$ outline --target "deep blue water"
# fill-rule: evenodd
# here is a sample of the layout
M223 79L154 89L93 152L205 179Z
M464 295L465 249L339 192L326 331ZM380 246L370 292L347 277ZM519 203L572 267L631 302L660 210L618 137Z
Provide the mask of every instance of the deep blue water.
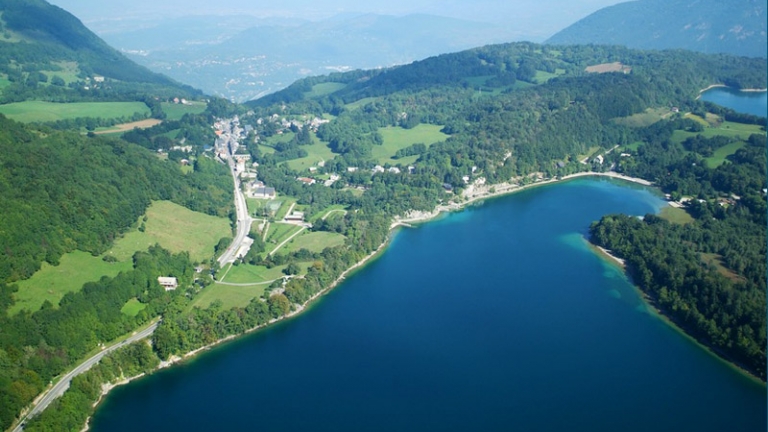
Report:
M745 92L723 87L717 87L702 93L701 100L708 101L724 107L730 108L738 112L751 114L763 117L768 116L768 92Z
M622 272L587 249L582 238L591 222L612 211L638 215L656 211L664 204L648 190L596 179L581 179L504 197L424 225L400 231L382 255L297 318L217 348L189 362L112 391L93 418L93 431L245 430L274 431L766 431L766 388L749 380L651 314Z

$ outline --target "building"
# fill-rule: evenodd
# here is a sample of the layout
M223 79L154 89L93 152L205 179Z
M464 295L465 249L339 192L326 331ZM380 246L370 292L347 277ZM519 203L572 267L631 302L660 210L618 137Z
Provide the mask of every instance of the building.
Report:
M285 221L298 222L303 222L304 220L304 213L302 212L295 211L290 214L285 216Z
M276 196L276 192L275 188L267 187L258 187L253 190L253 198L260 199L274 199Z
M316 180L310 178L304 177L298 177L297 180L307 185L312 185L316 183Z
M173 277L158 277L158 282L166 291L170 291L174 290L178 287L178 283L177 278Z

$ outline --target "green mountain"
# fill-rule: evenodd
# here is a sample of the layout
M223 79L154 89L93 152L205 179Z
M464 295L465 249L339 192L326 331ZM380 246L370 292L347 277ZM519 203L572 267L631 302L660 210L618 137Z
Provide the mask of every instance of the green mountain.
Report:
M108 45L71 14L42 0L0 0L0 86L3 90L2 102L36 99L59 101L110 99L114 100L137 99L136 95L172 93L187 96L193 94L194 90L136 64Z
M768 46L766 34L766 3L762 0L638 0L619 4L601 9L552 36L546 43L551 44L600 44L621 45L642 49L685 49L708 53L720 53L756 57L765 57Z

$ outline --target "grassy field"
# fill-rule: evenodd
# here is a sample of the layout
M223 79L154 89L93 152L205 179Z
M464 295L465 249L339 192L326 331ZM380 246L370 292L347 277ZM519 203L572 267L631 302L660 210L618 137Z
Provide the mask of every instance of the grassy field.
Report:
M44 122L83 117L107 118L130 117L135 113L150 114L149 108L144 103L138 102L93 102L71 103L54 103L38 101L23 102L0 105L0 112L10 118L22 122L28 122L39 121Z
M552 73L544 71L537 70L534 79L538 84L543 84L552 79L553 78L563 75L566 71L563 69L556 69L556 73Z
M707 253L702 253L701 256L702 259L706 264L714 266L717 271L722 275L731 280L735 282L743 282L743 278L728 268L724 266L721 256L717 254Z
M309 98L321 97L335 92L344 88L347 86L346 84L333 82L328 82L314 85L310 92L306 92L305 96Z
M257 266L245 264L234 266L233 265L222 281L223 282L237 284L259 284L273 281L284 276L283 269L287 266L277 266L270 269L263 266Z
M0 90L10 85L10 81L5 77L4 76L0 76Z
M267 233L266 250L267 253L274 251L276 246L302 229L302 227L296 225L286 224L274 223L270 225L269 232Z
M644 144L642 141L637 141L622 147L621 146L621 150L625 152L636 152L640 146Z
M673 135L671 139L676 142L681 143L686 139L700 134L704 137L709 138L719 135L729 137L738 138L746 140L751 134L764 134L759 125L751 125L729 122L724 122L718 127L707 127L701 132L674 131Z
M291 197L284 197L280 208L277 212L275 216L275 220L280 220L284 219L292 205L296 203L296 199Z
M55 76L62 78L66 84L82 80L78 76L80 72L79 65L75 62L56 62L55 64L61 67L63 69L59 71L40 71L46 74L49 78L49 80Z
M666 108L647 108L645 112L626 117L622 117L614 119L615 123L630 127L640 128L649 126L663 119L672 112Z
M222 237L231 237L230 223L228 219L216 217L192 211L168 201L157 201L152 204L147 211L146 230L142 233L137 228L124 235L107 254L115 256L120 261L129 260L137 250L145 250L156 243L173 252L189 251L192 261L204 261L212 257L214 247Z
M600 151L601 147L597 146L592 146L594 147L589 148L585 154L578 155L577 158L578 161L582 161L585 159L592 158L596 153Z
M205 111L207 104L203 102L189 102L185 105L165 102L161 104L163 110L166 114L168 120L179 120L186 114L199 114Z
M133 317L138 316L139 312L146 308L147 305L142 303L138 299L134 298L126 303L121 309L121 313L128 316Z
M298 171L303 171L308 170L311 166L316 166L319 162L331 160L336 156L331 150L327 144L319 140L313 132L312 137L314 144L300 147L306 151L309 154L303 158L291 160L287 162L288 166L292 169Z
M694 219L685 209L668 206L662 209L659 216L664 219L672 223L679 224L686 224L693 223Z
M447 139L450 136L441 132L442 126L426 124L421 124L411 129L406 129L398 127L392 127L380 128L379 131L383 138L383 145L379 146L373 146L372 153L372 158L377 160L381 164L402 164L406 165L414 161L419 157L413 156L408 158L396 159L391 159L397 151L416 143L424 143L428 147L437 142Z
M215 300L220 300L224 310L230 309L234 307L244 307L248 305L252 299L260 296L269 285L233 286L218 284L214 284L207 287L200 293L197 296L190 307L199 307L203 309L208 308Z
M367 97L369 98L364 98L354 102L345 105L345 108L352 110L357 109L367 104L378 100L382 98L378 97Z
M729 144L718 149L714 152L713 156L705 159L706 163L709 168L716 168L724 163L727 157L733 155L740 149L746 145L746 143L742 141L738 141Z
M303 248L313 252L322 252L325 248L339 246L344 244L346 237L340 234L325 232L306 232L298 236L286 245L280 250L280 254L288 254L299 250Z
M56 306L66 293L79 291L85 283L98 281L102 276L114 277L120 272L132 269L132 260L123 260L117 263L107 263L100 257L95 257L88 253L77 251L62 256L59 266L52 266L47 263L43 263L41 269L29 279L18 282L19 291L14 295L16 302L9 310L9 314L14 314L24 309L35 311L47 300Z

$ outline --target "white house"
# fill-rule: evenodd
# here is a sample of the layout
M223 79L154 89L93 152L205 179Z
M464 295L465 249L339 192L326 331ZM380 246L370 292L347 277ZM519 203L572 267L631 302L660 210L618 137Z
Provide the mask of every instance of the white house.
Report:
M170 291L175 290L178 286L178 282L176 277L158 277L158 282L166 291Z

